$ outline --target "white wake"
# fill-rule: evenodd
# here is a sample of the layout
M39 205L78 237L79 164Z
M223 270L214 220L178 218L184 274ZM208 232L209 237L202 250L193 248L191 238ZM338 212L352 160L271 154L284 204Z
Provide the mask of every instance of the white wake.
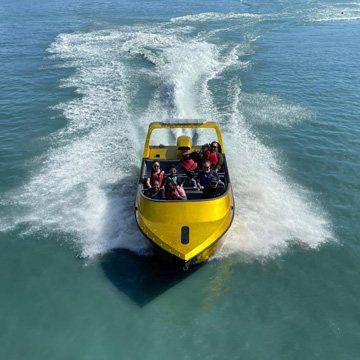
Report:
M50 235L57 231L68 234L79 247L82 256L89 257L106 252L114 248L125 248L141 253L147 252L147 246L135 224L133 206L142 148L147 127L150 122L170 117L201 118L218 121L222 127L235 195L236 215L227 242L219 256L240 253L257 257L266 257L281 253L294 241L313 248L333 237L325 214L312 199L313 195L286 177L280 157L261 143L251 130L248 123L273 121L273 126L292 126L293 122L301 122L310 114L300 107L270 95L242 93L239 71L252 68L249 61L241 61L241 56L253 53L249 31L242 41L235 45L213 40L214 33L194 33L194 28L188 25L188 21L201 21L220 17L211 13L193 17L176 18L168 24L140 25L87 33L60 34L48 50L60 66L75 68L72 76L63 80L62 87L75 88L80 97L57 106L69 122L64 128L47 139L50 145L48 153L43 158L35 160L37 170L28 183L8 196L8 205L22 208L21 212L13 212L2 222L2 231L26 223L26 232L39 232ZM231 18L241 22L241 18L253 18L248 15L236 16L231 13ZM235 74L227 84L227 72Z

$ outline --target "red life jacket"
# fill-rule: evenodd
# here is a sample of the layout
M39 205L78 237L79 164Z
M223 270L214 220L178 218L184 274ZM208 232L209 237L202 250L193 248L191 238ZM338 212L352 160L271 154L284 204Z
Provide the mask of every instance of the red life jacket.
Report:
M181 165L186 171L187 169L187 171L196 169L198 165L196 161L195 163L194 160L189 158L185 160L181 163Z
M158 180L159 181L159 185L161 186L163 181L164 172L160 169L160 172L158 173L156 173L152 170L150 182L151 185L153 185L155 180Z
M175 195L174 195L172 195L172 192L166 192L165 196L166 198L166 200L178 200L178 197L176 195L180 195L179 194L177 190L174 190Z
M217 152L214 152L206 151L204 155L203 161L204 160L209 160L212 166L213 165L217 165L218 161Z

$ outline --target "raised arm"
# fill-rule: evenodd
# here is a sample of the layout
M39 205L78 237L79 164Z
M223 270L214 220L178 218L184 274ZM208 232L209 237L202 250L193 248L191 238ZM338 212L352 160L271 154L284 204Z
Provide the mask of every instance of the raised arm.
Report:
M194 150L190 150L183 153L182 155L185 156L190 155L190 154L195 152L199 152L201 150L195 149Z
M147 174L147 178L145 183L146 183L147 188L150 188L151 186L150 179L151 181L151 169L150 169Z

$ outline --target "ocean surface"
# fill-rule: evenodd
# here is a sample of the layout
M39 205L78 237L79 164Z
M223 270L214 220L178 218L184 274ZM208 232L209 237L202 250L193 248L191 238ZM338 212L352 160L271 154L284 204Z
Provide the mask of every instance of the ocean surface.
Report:
M310 0L238 1L82 0L0 0L0 358L6 360L74 359L179 360L248 359L283 360L294 359L355 360L360 358L360 1L318 1ZM211 261L186 271L160 264L136 227L133 208L142 150L149 122L171 118L203 118L220 122L236 200L236 216L223 248Z

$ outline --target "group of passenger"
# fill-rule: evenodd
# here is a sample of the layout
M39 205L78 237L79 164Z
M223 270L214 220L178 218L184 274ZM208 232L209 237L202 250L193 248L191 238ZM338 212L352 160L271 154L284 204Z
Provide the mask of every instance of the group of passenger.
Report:
M209 149L188 151L183 154L183 158L178 167L171 165L169 171L169 175L165 177L165 172L160 167L159 161L154 161L151 168L148 172L145 184L146 188L144 192L145 196L153 199L174 200L186 200L187 198L184 187L201 190L203 191L202 196L205 199L218 197L225 193L226 190L224 185L220 180L218 173L222 166L224 161L223 156L219 150L219 144L216 142L212 142ZM186 172L186 179L180 183L177 174L178 170ZM201 169L198 173L195 180L195 172L199 168L199 164L202 164Z
M214 171L219 172L223 164L224 160L223 156L220 150L220 146L218 142L214 141L210 145L206 145L200 150L197 149L188 151L183 153L183 158L179 166L186 171L192 170L196 170L201 164L204 160L209 160L211 165L211 169L216 170Z

